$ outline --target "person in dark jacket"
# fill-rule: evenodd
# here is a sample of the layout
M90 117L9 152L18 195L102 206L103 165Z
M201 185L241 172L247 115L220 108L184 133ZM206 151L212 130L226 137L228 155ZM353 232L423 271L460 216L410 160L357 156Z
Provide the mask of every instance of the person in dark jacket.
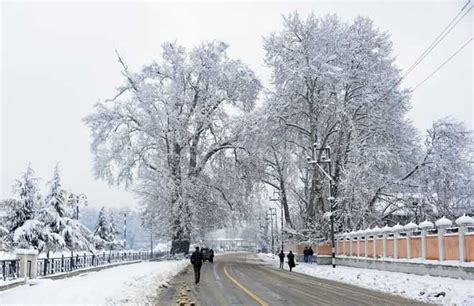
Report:
M279 256L280 262L280 268L283 269L284 269L284 258L285 256L283 250L281 250L281 251L278 256Z
M309 247L308 252L308 261L310 264L313 263L313 258L314 252L311 247Z
M308 247L305 247L303 252L304 256L304 262L307 263L308 261Z
M212 263L213 263L214 252L213 249L210 249L209 256L209 262Z
M294 258L295 258L295 257L291 250L290 249L288 256L287 254L288 259L288 263L290 271L290 273L295 266L296 266Z
M200 270L202 266L203 258L203 256L198 247L197 246L195 251L191 256L191 263L193 266L194 271L195 275L195 282L196 284L199 283L200 279Z

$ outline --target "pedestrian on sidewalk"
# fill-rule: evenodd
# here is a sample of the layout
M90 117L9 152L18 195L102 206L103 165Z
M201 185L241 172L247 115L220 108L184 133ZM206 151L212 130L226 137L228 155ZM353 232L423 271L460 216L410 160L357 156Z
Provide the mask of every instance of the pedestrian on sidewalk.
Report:
M304 262L307 263L308 261L308 248L306 245L303 252L304 256Z
M311 247L311 245L308 250L308 261L310 264L313 263L313 258L314 252Z
M195 251L191 256L191 263L193 266L195 277L195 282L196 284L199 283L200 279L200 271L202 266L203 258L202 251L201 253L198 246L197 248L196 246Z
M291 272L293 267L297 266L295 264L294 256L295 257L291 250L290 249L288 256L287 254L288 259L288 263L290 271Z
M210 249L209 256L209 262L212 263L213 263L214 253L213 249Z
M284 269L284 258L285 256L283 250L281 250L281 252L279 254L280 264L280 268L283 269Z

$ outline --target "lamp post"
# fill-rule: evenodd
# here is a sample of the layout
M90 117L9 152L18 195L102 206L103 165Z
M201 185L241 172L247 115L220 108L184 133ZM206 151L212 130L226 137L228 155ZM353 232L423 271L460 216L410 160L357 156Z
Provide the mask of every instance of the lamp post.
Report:
M281 223L280 228L281 246L281 250L282 252L284 248L283 229L283 208L283 204L281 201L281 192L274 190L273 196L275 197L268 199L271 201L279 201L280 203L280 219Z
M333 208L335 200L333 196L333 184L334 180L331 174L331 151L329 146L322 148L318 148L317 141L313 145L313 157L308 157L308 163L316 165L321 172L328 178L329 182L329 195L327 199L329 203L330 211L331 240L332 248L332 265L334 269L336 267L335 262L335 246L334 223ZM327 171L323 168L327 164Z
M123 240L124 248L126 248L127 231L126 223L127 219L127 214L128 213L124 212L124 219L123 223L124 221L123 232Z
M414 209L415 217L415 222L416 224L420 223L418 221L418 203L416 200L412 202L412 205Z
M82 203L86 206L88 205L87 197L85 194L81 194L77 195L73 193L70 193L67 200L75 205L75 216L76 220L79 220L79 204Z

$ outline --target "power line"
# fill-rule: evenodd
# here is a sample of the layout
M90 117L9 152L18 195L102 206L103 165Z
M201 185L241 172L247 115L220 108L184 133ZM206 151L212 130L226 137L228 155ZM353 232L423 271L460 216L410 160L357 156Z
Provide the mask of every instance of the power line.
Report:
M376 100L375 105L376 105L381 101L397 86L405 79L407 75L413 71L419 63L425 59L428 54L432 52L432 51L452 30L470 11L474 6L472 4L463 15L462 13L466 8L470 4L471 0L467 0L469 1L462 7L460 11L449 23L443 30L428 47L418 58L398 80L386 91L381 95L379 99ZM459 19L457 18L462 14L462 15ZM422 84L418 84L417 87L420 85Z
M437 37L433 41L411 66L410 66L402 77L404 78L412 71L435 49L441 42L456 26L470 11L474 6L470 6L463 14L461 13L463 12L470 3L471 0L469 0L462 8L459 12L449 23ZM461 14L462 16L458 19Z
M423 84L429 79L445 65L451 60L458 54L470 43L474 40L474 38L470 38L469 40L464 43L461 47L446 60L431 73L422 81L415 86L412 90L411 92L415 91L415 90Z

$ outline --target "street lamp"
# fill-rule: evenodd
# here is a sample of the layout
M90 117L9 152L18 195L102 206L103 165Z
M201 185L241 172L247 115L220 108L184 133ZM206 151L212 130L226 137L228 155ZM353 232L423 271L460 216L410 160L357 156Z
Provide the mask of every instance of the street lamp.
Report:
M279 201L280 203L280 213L281 229L280 227L281 235L281 250L282 252L284 248L283 229L283 222L284 224L283 218L284 214L283 213L283 205L281 197L281 192L274 190L273 196L275 197L268 199L271 201Z
M88 204L87 196L85 194L81 194L77 195L73 193L70 193L68 197L68 200L69 202L74 204L75 205L76 215L76 220L79 220L79 204L82 203L85 205L83 206L87 206Z
M414 207L415 219L415 223L418 224L418 211L419 205L418 201L414 200L412 203L413 209Z
M329 197L326 199L329 201L330 213L331 234L332 250L332 264L333 268L337 267L335 266L335 245L334 224L333 207L335 200L333 196L333 184L334 180L331 175L331 151L329 146L322 148L318 148L317 141L313 145L313 159L310 157L308 157L308 164L315 164L321 172L328 178L329 182ZM327 165L328 170L327 172L324 168L325 165Z
M123 232L123 241L124 247L126 250L126 246L127 232L126 222L127 220L127 214L128 213L124 212L124 219L123 223L124 221Z

